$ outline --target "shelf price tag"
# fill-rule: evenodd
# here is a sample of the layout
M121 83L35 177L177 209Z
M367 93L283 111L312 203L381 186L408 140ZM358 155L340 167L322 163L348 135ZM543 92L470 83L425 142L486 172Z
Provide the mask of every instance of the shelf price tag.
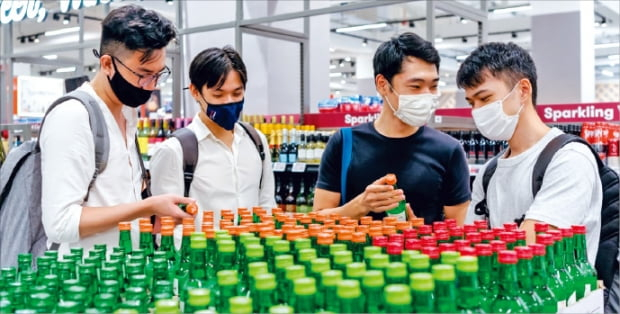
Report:
M282 162L275 162L274 164L273 162L273 167L272 167L274 172L285 172L286 170L286 163Z
M296 173L304 173L306 169L306 163L298 162L294 163L293 163L291 172Z

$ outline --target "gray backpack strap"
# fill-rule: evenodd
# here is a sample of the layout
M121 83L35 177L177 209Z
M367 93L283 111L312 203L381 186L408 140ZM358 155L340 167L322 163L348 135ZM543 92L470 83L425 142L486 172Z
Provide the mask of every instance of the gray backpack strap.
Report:
M41 124L41 129L42 129L46 118L51 111L57 106L69 100L75 99L82 103L88 112L90 125L92 131L95 149L95 171L89 185L86 197L85 197L84 201L88 201L89 192L99 173L103 172L107 165L108 158L110 147L106 123L101 110L96 100L86 92L78 90L76 90L58 99L53 103L48 108ZM36 150L40 152L40 145L38 139L36 145Z
M250 124L246 122L239 121L238 123L245 131L250 137L254 144L259 154L262 163L265 161L265 157L264 146L262 141L256 129ZM262 188L263 171L261 167L261 175L259 183L259 189Z
M194 174L198 159L198 142L196 136L194 132L186 128L182 128L175 131L172 136L178 139L182 147L183 159L184 190L184 196L189 198L189 193Z

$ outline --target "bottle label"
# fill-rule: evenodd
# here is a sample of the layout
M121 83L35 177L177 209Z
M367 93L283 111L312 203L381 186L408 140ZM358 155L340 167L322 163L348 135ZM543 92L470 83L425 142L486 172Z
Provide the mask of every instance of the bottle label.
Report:
M570 306L574 304L575 302L576 304L576 293L574 290L569 297L567 301L567 306Z
M293 163L295 163L297 160L297 156L294 154L289 154L288 157L288 162Z
M299 149L298 152L298 156L297 156L299 161L301 162L305 162L307 158L306 149Z
M318 160L319 162L322 157L323 151L323 149L322 148L318 148L315 150L315 154L314 159Z
M282 162L286 163L288 160L288 154L280 154L279 157L279 161Z

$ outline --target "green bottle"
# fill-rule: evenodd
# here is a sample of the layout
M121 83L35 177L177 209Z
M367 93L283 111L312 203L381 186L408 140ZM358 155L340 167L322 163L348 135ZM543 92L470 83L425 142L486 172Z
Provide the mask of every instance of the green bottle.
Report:
M275 267L275 256L274 252L273 247L274 246L276 241L281 240L281 236L266 236L264 245L266 249L266 252L267 262L269 266L269 272L274 272L275 270L274 265Z
M87 294L87 290L85 287L74 285L76 286L71 286L66 289L65 300L63 301L73 301L79 304L80 308L80 312L84 311L86 307L87 298L88 298Z
M559 272L560 278L564 285L563 287L565 291L566 295L566 305L568 306L574 304L576 301L576 293L575 284L578 278L573 278L571 274L571 270L566 267L565 254L565 241L560 230L549 230L547 233L552 235L554 239L554 245L553 243L555 262L556 267Z
M568 305L574 304L577 300L581 298L580 296L585 289L585 282L582 274L576 261L575 252L574 235L571 228L561 228L560 230L562 234L564 246L564 256L565 269L573 280L573 284L574 292L573 297L569 301Z
M322 273L330 270L330 260L326 258L318 258L311 261L309 270L310 276L314 278L316 283L318 283L316 296L317 300L317 308L322 308L325 299L324 292L325 294L324 288L322 284Z
M492 304L491 311L495 313L524 313L530 311L523 299L519 295L519 286L517 276L517 271L516 267L517 261L517 254L513 251L503 250L499 252L499 290L497 298Z
M173 292L173 285L172 281L168 280L156 280L154 286L154 290L152 291L155 301L162 299L166 299L170 298L174 295Z
M211 290L204 288L193 288L188 291L188 295L187 300L185 303L183 313L192 313L209 309L209 307L212 301Z
M22 280L20 275L25 272L29 272L32 271L32 254L28 253L22 253L18 255L18 279Z
M543 311L544 306L544 302L541 297L537 294L532 281L533 271L532 264L533 254L532 249L526 246L517 246L513 249L517 252L518 261L517 266L517 273L519 285L519 294L531 311L539 313Z
M381 247L371 246L365 246L363 250L364 257L364 261L368 267L369 265L370 267L370 258L375 255L383 253L382 252Z
M529 246L532 250L533 254L532 265L532 283L537 295L540 296L543 302L543 306L540 312L545 313L558 313L558 303L556 298L549 286L550 278L547 272L547 268L545 256L546 252L546 246L537 242L536 244L530 244Z
M230 306L228 311L225 311L234 314L252 314L252 299L247 297L239 296L234 296L236 297L231 297L229 301L229 306Z
M402 199L395 208L391 209L386 212L388 216L395 216L400 221L407 221L406 210L406 202ZM397 182L396 176L393 174L388 174L386 177L386 184L394 186L394 190L397 190L398 188L396 184Z
M44 275L43 283L47 288L47 292L52 296L53 300L56 304L59 298L58 292L60 288L59 285L59 280L57 275L54 274ZM4 290L5 289L0 289L0 290Z
M165 255L168 266L166 267L169 268L171 272L176 272L177 262L178 264L179 257L174 245L173 227L162 227L161 238L161 245L158 250L166 253Z
M51 274L51 266L52 258L47 256L39 256L37 259L37 274L36 283L41 285L43 281L43 277L46 275Z
M580 299L588 295L597 288L597 275L596 271L588 261L587 257L586 242L586 227L581 225L573 225L572 230L574 234L574 253L578 270L581 274L583 290L577 290L577 298Z
M154 251L154 246L152 232L152 225L150 224L142 224L140 225L140 229L139 248L143 250L144 250L145 254L148 258L152 258Z
M143 274L136 275L132 275L130 278L130 288L142 288L144 295L140 302L144 302L146 307L149 308L154 305L153 301L153 297L151 293L153 291L149 287L149 280L147 276Z
M254 287L254 291L252 295L253 303L253 311L257 313L267 313L272 306L276 305L276 278L274 274L270 273L264 273L256 275L255 280Z
M218 312L227 312L230 307L230 299L238 294L238 283L239 285L238 275L237 271L233 270L222 270L217 272L217 277L219 292L217 298L215 299L216 303L216 308Z
M366 245L366 235L362 232L354 232L352 235L351 246L351 250L353 253L353 260L356 262L363 262L364 260L364 248Z
M332 256L333 258L333 269L339 270L344 273L346 270L346 265L353 262L353 258L352 253L353 252L344 250L345 251L340 251L334 252Z
M365 273L366 273L366 266L367 265L362 262L354 262L346 265L346 279L350 279L355 280L362 281Z
M343 282L342 272L337 270L329 270L322 273L321 284L322 289L319 289L323 291L322 297L323 296L321 307L324 311L328 311L330 312L337 313L341 311L339 298L334 297L337 295L338 287L337 289L339 283Z
M408 286L404 284L391 284L386 286L384 290L385 302L385 309L387 313L412 313L413 311L411 294Z
M404 263L398 262L389 263L385 270L386 272L386 281L388 285L395 284L399 284L406 285L408 284L407 271L407 267Z
M299 278L294 280L294 296L291 301L296 312L301 313L309 313L316 312L317 309L316 304L316 291L317 291L315 279L310 277L306 277L304 278Z
M455 303L456 299L456 288L454 267L451 265L438 264L432 266L432 273L435 283L435 290L436 310L440 313L453 313L457 311L457 308Z
M94 305L97 310L103 313L110 313L114 311L116 309L117 299L116 295L109 293L99 293L95 296L94 301Z
M168 270L168 262L166 259L160 258L154 258L153 261L153 279L154 281L161 280L172 280L170 272ZM114 279L114 277L110 278L106 278L109 279Z
M57 304L56 309L56 313L80 313L84 312L84 307L77 302L71 301L62 301Z
M284 282L280 282L278 286L279 291L278 292L279 299L279 303L287 304L291 304L291 300L293 296L294 282L297 279L306 277L305 268L301 265L293 265L286 267L285 272L285 278Z
M79 279L80 285L86 288L87 299L84 305L88 308L92 306L93 297L97 293L98 289L98 284L97 275L94 264L78 264L79 272Z
M222 270L237 270L235 255L236 249L235 242L232 240L218 240L217 243L218 250L217 255L217 259L216 264L218 272Z
M249 282L250 292L248 296L253 297L253 295L256 291L254 290L255 284L255 279L257 275L268 273L268 266L266 262L253 262L249 264L248 263Z
M365 273L361 281L362 285L362 289L365 296L366 296L364 306L364 312L371 313L378 313L383 312L383 296L385 283L384 276L383 272L378 270L369 270L365 272Z
M413 311L417 313L435 313L435 302L434 291L435 287L433 277L430 273L425 273L421 272L419 273L414 273L410 275L410 285L412 296Z
M277 293L276 295L278 303L285 303L284 299L287 294L281 290L285 289L284 288L284 283L286 280L286 268L290 266L294 265L293 260L294 260L292 255L280 255L275 258L275 269L276 281L278 284Z
M15 311L20 310L26 308L28 292L26 287L21 283L23 282L11 282L8 287L9 297L12 306Z
M245 260L246 264L240 268L244 270L241 275L241 295L247 295L251 289L249 267L249 263L262 262L264 259L264 246L257 244L252 244L247 246L245 252L246 257Z
M295 259L295 263L299 263L299 255L301 250L308 249L312 249L312 244L310 239L304 238L299 238L297 239L296 239L292 242L293 246L293 254Z
M336 252L347 251L347 247L345 244L341 243L334 243L329 246L329 253L332 258L332 259Z
M355 280L341 280L337 285L337 294L339 306L339 313L360 313L364 312L364 299L361 292L360 285L359 281ZM331 295L330 298L334 298Z
M480 294L478 282L478 262L477 257L471 256L463 256L458 258L456 263L458 290L457 306L460 311L468 313L482 312L482 297Z
M298 251L298 263L304 265L306 270L310 270L311 268L311 262L316 259L317 259L317 254L315 249L309 248L307 249L302 249Z
M381 270L386 276L386 269L390 262L389 261L389 256L385 254L378 254L371 256L370 259L369 269L376 270Z
M409 256L408 261L408 271L411 273L426 273L430 272L430 260L427 254L416 254L414 255Z
M269 313L272 314L294 314L295 312L293 308L289 306L285 305L275 305L269 308Z
M475 245L476 252L478 259L478 280L480 285L481 295L483 299L482 302L482 307L484 311L488 313L491 312L491 304L496 299L498 291L498 286L493 275L492 248L490 244L480 243Z
M154 313L157 314L180 314L182 313L179 308L179 304L178 301L170 299L166 299L164 300L160 300L155 303L155 308Z
M100 293L110 294L114 295L116 303L117 302L118 303L122 302L121 294L120 292L120 288L119 288L121 285L118 280L105 280L100 282L99 289L100 289Z
M53 298L51 294L45 292L41 293L35 293L30 296L30 306L38 313L51 313L54 311L55 303Z
M179 252L179 260L173 284L174 294L177 295L182 295L181 291L189 277L189 271L191 263L190 259L190 255L191 247L190 249L191 235L195 229L194 225L183 225L183 233L181 242L181 246Z
M211 288L208 284L208 280L206 272L206 237L198 235L193 235L190 242L191 266L189 274L189 278L186 282L181 292L180 298L181 302L187 302L188 294L189 290L199 288Z
M388 243L386 248L386 252L389 256L390 262L402 262L402 255L403 247L401 243L397 242L391 242L389 243Z
M83 248L77 247L79 248L72 248L71 247L70 252L73 256L73 259L76 265L80 263L82 263L83 255L84 251Z
M545 245L545 261L547 265L547 272L549 279L548 283L549 287L552 291L557 301L557 305L558 311L562 310L566 307L566 303L568 295L566 290L564 287L564 283L561 279L560 273L556 266L555 262L554 243L553 236L549 234L541 233L536 235L536 242Z
M441 264L456 266L457 261L458 257L459 259L460 253L453 251L445 251L440 253L440 256Z

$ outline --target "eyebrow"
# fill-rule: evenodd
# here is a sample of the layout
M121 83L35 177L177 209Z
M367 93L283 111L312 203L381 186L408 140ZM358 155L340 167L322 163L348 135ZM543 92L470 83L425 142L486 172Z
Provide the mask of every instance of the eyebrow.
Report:
M238 91L243 90L243 86L240 86L236 88L232 91L234 92ZM217 89L215 90L217 91L224 91L221 87Z
M144 72L148 74L158 73L163 71L167 68L166 64L162 69L156 72L154 72L148 69L141 67L138 69L140 72Z
M420 82L426 82L426 80L421 78L414 78L416 77L409 79L406 81L407 83ZM439 77L437 77L433 79L432 82L438 82L440 80Z

